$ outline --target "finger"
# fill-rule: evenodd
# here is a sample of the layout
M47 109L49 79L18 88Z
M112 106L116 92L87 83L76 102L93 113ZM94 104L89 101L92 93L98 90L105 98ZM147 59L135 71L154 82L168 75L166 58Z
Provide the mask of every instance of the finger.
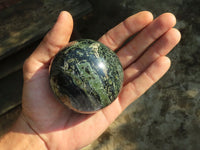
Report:
M142 72L153 62L160 57L168 54L177 44L180 40L181 36L180 32L176 29L172 28L167 32L155 43L134 63L127 68L124 73L124 85L135 78Z
M34 52L32 56L33 57L38 61L42 63L47 63L60 49L68 43L71 36L72 31L73 27L73 22L72 17L69 12L64 11L62 12L61 12L58 18L56 23L50 32L48 32L41 43L38 47Z
M153 16L150 12L146 11L145 11L138 13L128 18L124 21L112 29L110 30L99 39L99 41L111 49L114 50L118 49L126 40L134 34L141 30L142 29L146 26L153 20Z
M50 61L53 56L63 47L67 44L70 38L72 32L73 26L73 21L72 17L68 12L64 11L62 12L61 12L54 26L46 35L43 40L36 49L26 61L25 60L24 67L24 73L26 78L26 73L29 77L29 78L39 69L44 67L48 67Z
M176 24L176 19L174 15L170 13L166 13L164 14L163 14L156 19L150 24L140 33L132 40L120 50L117 54L122 64L123 68L125 68L133 62L138 59L139 56L141 56L147 48L161 36Z
M170 59L164 56L155 61L152 65L147 68L141 75L134 80L132 81L124 87L122 89L117 99L112 103L106 107L94 114L88 117L86 121L81 126L75 127L77 128L81 128L82 126L87 127L89 127L84 131L92 131L96 133L96 137L92 138L96 138L105 131L105 130L119 115L126 107L139 97L157 81L164 75L169 68L170 66ZM97 126L91 126L92 123L93 125L95 121L96 125ZM91 135L90 137L85 139L90 139Z
M122 109L123 110L130 104L135 100L141 96L143 94L156 82L166 73L170 66L170 60L168 57L164 56L162 56L151 64L147 69L136 78L130 82L125 86L124 87L119 95L118 99Z
M164 56L157 60L150 66L138 77L134 80L132 81L124 87L122 89L117 99L112 103L106 107L96 113L92 115L87 118L87 121L83 122L82 126L79 126L75 128L88 127L85 131L92 131L96 133L94 138L96 138L105 131L105 130L119 115L126 107L139 97L157 81L164 75L169 68L170 64L170 59ZM91 126L92 123L93 125L95 121L96 126ZM90 139L91 135L90 137L85 139Z

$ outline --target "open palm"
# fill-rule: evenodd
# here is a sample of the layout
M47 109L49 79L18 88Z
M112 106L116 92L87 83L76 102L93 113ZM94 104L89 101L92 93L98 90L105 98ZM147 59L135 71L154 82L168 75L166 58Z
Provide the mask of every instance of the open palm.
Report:
M49 149L57 149L61 150L66 149L80 149L93 141L105 131L105 130L117 117L126 107L140 96L158 80L164 75L170 66L170 60L165 56L180 40L180 32L172 27L177 23L175 18L171 13L166 13L153 20L152 13L144 11L130 17L109 31L98 40L113 50L115 50L122 46L125 41L132 36L137 33L137 35L119 50L117 54L120 60L124 70L124 85L118 97L112 104L101 110L91 115L79 114L65 107L57 101L50 88L49 83L49 65L51 60L59 50L67 44L71 35L73 27L73 21L71 15L66 12L61 12L56 23L50 32L48 32L41 43L32 54L24 63L24 79L22 111L26 121L32 129L36 131Z

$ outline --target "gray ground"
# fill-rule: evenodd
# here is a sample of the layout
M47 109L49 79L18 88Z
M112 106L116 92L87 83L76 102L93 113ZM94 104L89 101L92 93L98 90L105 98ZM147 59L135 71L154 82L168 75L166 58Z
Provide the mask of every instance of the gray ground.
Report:
M87 150L159 150L200 150L200 64L200 0L145 0L141 1L131 0L96 0L95 2L91 0L96 11L84 21L78 23L81 34L84 38L91 38L96 39L109 29L130 15L143 10L148 10L152 12L155 17L165 12L171 12L175 14L177 18L177 23L176 27L182 32L182 39L179 45L168 55L172 61L172 67L166 75L144 95L136 101L114 122L102 136L92 144L85 148Z

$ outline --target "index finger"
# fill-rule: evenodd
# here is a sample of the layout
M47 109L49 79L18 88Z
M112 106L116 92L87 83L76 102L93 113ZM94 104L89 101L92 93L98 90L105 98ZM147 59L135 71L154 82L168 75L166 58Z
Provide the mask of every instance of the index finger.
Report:
M99 41L111 49L114 50L118 49L127 39L133 35L141 30L151 22L153 21L153 15L149 12L147 11L143 11L129 17L118 25L117 26L110 30L99 39Z

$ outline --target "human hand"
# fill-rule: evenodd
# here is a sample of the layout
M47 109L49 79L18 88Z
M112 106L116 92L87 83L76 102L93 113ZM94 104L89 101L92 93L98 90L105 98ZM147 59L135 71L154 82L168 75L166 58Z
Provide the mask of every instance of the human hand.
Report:
M177 23L175 17L169 13L164 14L153 20L153 17L151 13L144 11L130 17L109 31L98 40L113 50L120 49L117 53L124 70L124 85L117 99L111 104L105 108L93 114L88 115L77 113L64 106L57 101L50 88L49 81L49 65L51 60L59 50L69 42L73 27L73 21L71 15L66 12L62 12L52 30L48 32L40 44L28 59L24 62L24 81L22 101L22 113L26 123L39 135L49 149L79 149L89 144L102 134L106 129L118 116L126 107L139 97L157 81L164 75L170 66L170 59L164 55L169 53L172 49L180 40L180 32L172 27ZM127 39L137 33L138 33L134 38L121 48L120 48Z

